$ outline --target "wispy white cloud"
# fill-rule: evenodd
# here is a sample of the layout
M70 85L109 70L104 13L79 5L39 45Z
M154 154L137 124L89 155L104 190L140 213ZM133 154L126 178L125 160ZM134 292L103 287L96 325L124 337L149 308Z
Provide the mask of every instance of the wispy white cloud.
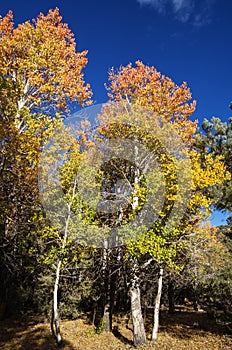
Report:
M169 1L167 0L138 0L136 1L142 5L148 5L154 7L159 13L163 13L165 9L166 5L166 3Z
M171 0L173 8L173 12L174 12L176 18L182 22L185 23L189 21L191 17L195 10L194 6L194 2L190 0Z
M184 7L186 7L186 0L172 0L173 5L175 13L176 12L177 12L183 8ZM190 1L187 1L187 6L189 6L188 2Z
M154 8L158 12L162 14L172 13L175 18L183 23L187 23L187 22L199 27L207 24L210 22L210 18L211 6L215 0L206 0L202 1L192 0L137 0L138 3L143 6L150 6Z

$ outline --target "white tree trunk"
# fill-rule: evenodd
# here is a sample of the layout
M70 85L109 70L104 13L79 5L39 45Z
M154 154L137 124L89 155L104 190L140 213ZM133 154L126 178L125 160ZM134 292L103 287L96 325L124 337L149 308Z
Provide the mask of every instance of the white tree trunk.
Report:
M61 260L59 260L56 271L56 277L54 286L53 299L53 321L55 325L55 335L57 339L58 346L62 345L62 340L59 322L58 305L58 293L59 281L61 265Z
M139 184L139 179L140 171L137 165L138 151L138 146L135 146L134 149L134 161L136 166L135 171L134 184L134 188L135 192L133 196L132 207L133 211L134 210L138 207L139 203L139 199L137 193L135 196L136 191L138 190L137 187Z
M105 295L104 308L103 319L105 323L105 331L109 333L112 329L111 314L111 296L110 294L111 284L109 272L109 246L107 238L104 242L103 257L103 274L105 289Z
M139 277L138 265L135 257L132 262L134 264L132 269L131 284L130 291L131 307L132 319L133 323L134 345L137 346L142 345L146 345L147 341L143 318L142 314L141 301L141 295L139 281ZM134 179L134 191L132 205L132 209L134 210L138 207L139 203L139 199L137 193L139 183L139 179L140 171L137 165L138 157L138 148L137 144L134 148L134 162L136 166L135 170Z
M131 308L133 325L134 341L134 345L137 346L142 345L146 345L147 343L146 333L145 331L144 322L142 314L140 295L140 290L137 263L136 265L136 261L133 270L133 275L131 279L130 295L131 303Z
M157 339L158 335L159 319L160 303L162 291L163 273L163 267L160 267L158 283L158 289L155 301L154 312L154 322L152 334L152 339L153 341Z
M53 318L51 323L52 325L52 331L55 336L56 336L58 347L62 346L63 343L60 328L59 322L58 301L58 291L59 285L60 273L62 262L63 261L59 260L57 265L56 272L56 276L54 285L53 296ZM68 236L68 231L69 223L71 215L71 203L69 203L68 205L67 203L68 210L68 214L65 223L65 228L63 241L62 245L62 249L64 249L66 245ZM74 197L76 185L76 180L75 183L73 191L73 197ZM55 332L54 334L53 326L53 322L55 325Z

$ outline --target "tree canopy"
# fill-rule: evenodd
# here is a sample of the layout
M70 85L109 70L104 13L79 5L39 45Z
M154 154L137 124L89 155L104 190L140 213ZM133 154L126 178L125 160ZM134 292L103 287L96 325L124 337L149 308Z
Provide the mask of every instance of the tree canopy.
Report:
M111 70L106 84L109 100L97 115L95 121L83 118L72 131L71 124L65 123L74 108L81 108L82 116L88 116L85 107L91 104L92 91L85 79L83 71L87 64L87 50L78 53L74 35L64 21L56 7L46 14L40 13L36 19L14 26L12 11L0 19L0 143L1 147L0 176L0 263L2 268L0 274L0 302L9 304L9 312L28 308L34 311L48 313L53 309L54 330L58 343L62 343L58 316L77 317L82 312L93 310L93 321L97 323L97 332L111 329L112 324L109 318L113 309L127 312L130 304L133 321L135 345L147 343L141 307L150 303L154 308L154 325L152 339L157 337L159 310L163 280L165 285L170 284L170 276L182 276L193 291L201 284L201 293L210 279L212 286L217 270L220 275L214 294L219 294L217 285L223 285L230 274L222 267L224 259L227 263L231 255L229 236L221 231L221 235L203 223L209 216L213 205L218 209L231 211L231 175L232 117L227 124L214 117L211 122L205 120L200 134L198 130L198 121L191 119L196 106L186 82L178 86L171 78L163 75L154 68L139 61ZM183 287L182 278L178 277L180 291Z

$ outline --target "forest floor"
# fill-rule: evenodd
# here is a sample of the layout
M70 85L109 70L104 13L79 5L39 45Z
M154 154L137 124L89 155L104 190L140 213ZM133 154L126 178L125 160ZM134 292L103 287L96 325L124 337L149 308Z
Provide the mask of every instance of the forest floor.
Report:
M148 337L148 346L135 348L137 349L180 350L232 350L232 336L228 334L212 320L208 318L206 313L202 312L187 311L185 310L171 315L165 311L161 311L159 333L158 340L154 343L149 341L152 329L152 315L146 317L146 329ZM105 333L97 334L94 326L90 324L89 320L84 317L77 320L67 321L61 320L61 329L64 341L64 345L63 350L124 350L134 349L133 344L133 334L131 325L127 326L126 319L121 314L113 319L113 325L114 329L113 333ZM11 319L6 319L0 322L0 349L9 350L53 350L57 349L56 343L51 333L49 323L41 318L29 317L15 320Z

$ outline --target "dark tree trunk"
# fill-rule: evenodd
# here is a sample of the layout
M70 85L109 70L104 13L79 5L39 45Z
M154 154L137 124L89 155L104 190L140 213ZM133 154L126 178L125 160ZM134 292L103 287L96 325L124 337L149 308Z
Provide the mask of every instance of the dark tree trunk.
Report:
M174 285L173 281L169 281L168 286L168 296L169 308L169 312L170 314L174 314L175 312L175 306L174 289Z

